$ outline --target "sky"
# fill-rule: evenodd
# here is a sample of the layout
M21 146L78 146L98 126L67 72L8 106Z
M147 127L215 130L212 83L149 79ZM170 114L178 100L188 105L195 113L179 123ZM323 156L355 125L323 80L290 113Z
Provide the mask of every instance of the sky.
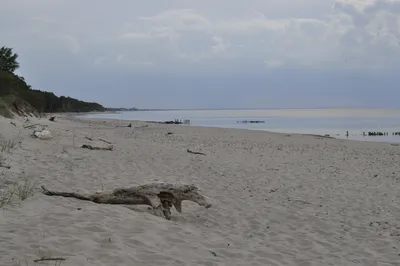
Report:
M88 101L96 101L108 107L168 108L174 109L217 108L282 108L375 107L400 108L400 0L201 0L154 0L150 1L128 0L111 1L107 0L1 0L0 15L0 46L12 47L19 56L20 67L18 71L32 87Z

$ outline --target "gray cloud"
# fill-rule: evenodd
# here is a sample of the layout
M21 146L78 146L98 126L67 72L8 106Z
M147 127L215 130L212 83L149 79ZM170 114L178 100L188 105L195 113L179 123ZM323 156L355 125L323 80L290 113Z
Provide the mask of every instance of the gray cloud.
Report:
M376 13L380 11L386 11L390 13L400 14L400 2L391 0L378 0L380 1L376 1L371 4L366 6L365 11L365 12L370 14L372 13Z
M307 92L319 99L310 87L317 86L322 95L330 93L324 83L307 82L293 78L297 69L311 80L316 76L324 76L325 70L332 73L327 80L343 80L344 73L390 73L400 63L399 42L400 22L398 16L400 9L400 1L336 0L332 9L332 2L318 0L282 1L262 0L236 1L231 0L209 1L187 1L179 0L148 2L134 0L113 2L102 0L92 1L64 0L3 0L0 12L0 44L13 47L20 54L21 72L33 86L91 100L98 100L107 105L136 105L158 107L222 105L228 94L233 105L270 105L269 96L272 90L288 88L298 100L302 94L298 88L305 92L304 105L315 102ZM348 102L346 96L331 96L326 102ZM120 93L131 95L135 99L115 98ZM341 82L340 86L351 88L352 84ZM367 102L353 99L354 103L361 104ZM153 95L161 95L158 104ZM171 96L179 93L181 101ZM357 79L366 79L361 76L354 74ZM283 99L279 104L286 105ZM112 89L119 93L110 93ZM378 75L375 80L382 79Z

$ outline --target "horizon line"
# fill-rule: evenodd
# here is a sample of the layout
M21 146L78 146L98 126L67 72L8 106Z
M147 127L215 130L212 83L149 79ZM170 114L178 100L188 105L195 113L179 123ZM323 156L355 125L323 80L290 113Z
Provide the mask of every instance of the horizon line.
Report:
M317 110L338 109L379 109L383 110L396 109L396 110L400 109L399 107L305 107L297 108L289 107L283 108L285 107L273 108L267 108L263 107L265 108L173 108L175 109L169 108L134 108L137 110L131 110L134 111L209 111L224 111L247 110L301 110ZM107 107L105 108L124 109L134 109L131 107L132 108L117 107L119 108L111 107Z

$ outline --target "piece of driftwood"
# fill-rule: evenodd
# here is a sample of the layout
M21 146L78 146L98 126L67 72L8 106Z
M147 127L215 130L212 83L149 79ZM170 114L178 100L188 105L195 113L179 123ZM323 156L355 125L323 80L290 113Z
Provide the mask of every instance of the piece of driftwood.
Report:
M200 152L192 151L188 149L187 148L187 152L191 154L204 155L204 156L207 154Z
M93 194L85 195L72 192L59 192L47 190L44 186L41 186L43 194L50 196L56 196L71 197L100 204L111 204L134 205L148 205L153 208L155 215L169 219L171 218L171 211L170 209L173 205L180 214L182 211L182 201L186 200L194 202L206 208L210 208L212 205L208 198L200 194L198 188L192 184L181 184L159 183L150 183L148 184L127 188L119 188L106 192L97 192Z
M103 139L97 139L100 141L104 142L108 144L112 144L112 143ZM93 139L89 137L85 136L85 138L91 141L93 141Z
M25 128L32 128L41 124L30 124L32 125L27 125L23 127Z
M112 143L103 139L99 139L99 140L108 144L112 144Z
M17 126L15 125L17 124L12 121L9 123L15 126Z
M113 149L113 145L103 146L105 147L99 146L95 146L88 144L84 144L80 147L85 148L91 150L103 150L112 151Z
M124 127L131 128L132 127L132 123L131 123L126 126L117 126L119 125L115 126L118 128L119 127Z
M64 261L67 259L63 258L55 258L47 257L43 257L39 259L35 259L34 261L35 263L39 262L50 261Z

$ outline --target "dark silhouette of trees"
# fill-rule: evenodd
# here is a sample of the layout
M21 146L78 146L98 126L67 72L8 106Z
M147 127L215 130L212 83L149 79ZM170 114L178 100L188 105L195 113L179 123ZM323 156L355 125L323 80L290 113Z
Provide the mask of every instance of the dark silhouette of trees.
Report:
M12 48L9 48L4 46L0 48L0 71L6 71L4 72L14 73L19 67L19 63L17 62L18 54L14 53Z
M33 89L26 82L24 78L13 73L19 66L17 61L18 55L12 51L12 49L3 46L0 50L0 115L6 113L5 107L17 113L40 113L63 112L80 112L105 111L105 108L100 104L93 102L85 102L69 97L61 96L60 98L51 92Z

